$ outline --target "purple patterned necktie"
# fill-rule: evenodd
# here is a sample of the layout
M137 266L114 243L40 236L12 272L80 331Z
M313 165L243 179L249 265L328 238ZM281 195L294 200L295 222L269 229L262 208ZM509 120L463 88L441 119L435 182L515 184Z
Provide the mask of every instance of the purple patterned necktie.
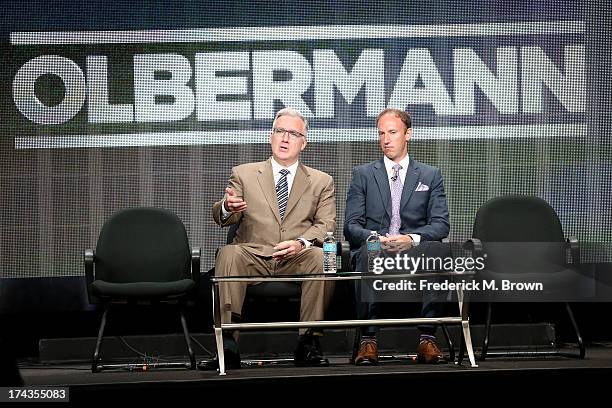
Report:
M394 174L391 178L391 183L390 187L391 191L392 207L392 213L390 225L389 230L389 235L398 235L401 224L400 213L400 205L403 186L401 179L399 176L399 172L402 166L396 163L393 167Z

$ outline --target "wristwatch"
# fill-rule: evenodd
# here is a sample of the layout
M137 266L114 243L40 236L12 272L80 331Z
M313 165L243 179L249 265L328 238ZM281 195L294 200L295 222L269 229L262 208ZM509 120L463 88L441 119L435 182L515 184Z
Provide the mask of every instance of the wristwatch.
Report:
M300 242L302 246L302 249L307 248L309 246L310 242L303 238L296 238L296 241Z

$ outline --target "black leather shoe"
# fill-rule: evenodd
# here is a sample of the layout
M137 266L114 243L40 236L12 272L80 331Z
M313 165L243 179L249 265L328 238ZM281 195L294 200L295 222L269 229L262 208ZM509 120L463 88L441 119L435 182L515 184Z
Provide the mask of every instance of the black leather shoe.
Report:
M311 334L307 334L300 336L297 347L294 353L294 364L297 366L320 366L323 360L323 355L320 344L319 337Z
M241 359L239 354L233 351L228 349L224 349L224 358L225 366L226 370L233 370L241 368ZM219 364L218 357L216 354L212 360L204 361L198 364L198 369L203 370L219 370Z
M223 335L224 355L225 369L239 369L241 366L241 360L239 351L238 346L236 342L233 338L234 337ZM215 357L211 360L203 362L198 365L198 368L204 370L219 370L219 364L218 357L216 354Z

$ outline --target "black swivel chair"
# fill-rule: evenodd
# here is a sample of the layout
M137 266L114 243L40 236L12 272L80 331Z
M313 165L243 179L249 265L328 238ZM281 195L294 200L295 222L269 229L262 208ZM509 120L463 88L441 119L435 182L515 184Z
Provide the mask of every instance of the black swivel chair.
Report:
M534 196L516 195L506 195L489 200L478 209L473 229L473 237L466 242L465 248L472 251L474 257L486 255L486 267L481 275L485 280L511 276L527 281L534 277L546 276L547 281L568 286L570 280L577 276L580 259L578 241L573 237L565 239L560 221L554 209L544 200ZM577 338L579 351L578 355L562 353L555 354L580 358L585 357L585 347L569 303L563 302ZM488 301L484 338L480 360L485 360L488 352L492 310L492 303ZM567 263L567 250L570 251L572 263ZM529 353L537 356L538 352Z
M90 303L103 303L104 309L92 361L92 372L100 371L99 361L104 331L110 306L114 303L143 302L147 303L168 302L178 303L180 318L190 359L190 368L195 369L195 355L191 346L190 338L183 310L186 300L198 284L200 275L200 248L194 248L191 252L186 231L181 220L173 213L164 209L142 207L120 210L105 222L100 233L95 252L90 249L86 250L84 258L86 281Z

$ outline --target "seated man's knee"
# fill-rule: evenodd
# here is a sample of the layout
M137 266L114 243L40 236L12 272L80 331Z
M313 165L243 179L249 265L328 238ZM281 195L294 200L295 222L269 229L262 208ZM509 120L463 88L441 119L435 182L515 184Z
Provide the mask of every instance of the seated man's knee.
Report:
M354 252L351 259L351 267L353 271L359 271L364 272L368 270L368 254L367 247L364 243L359 249Z
M314 258L321 261L322 263L323 259L323 252L322 248L314 246L312 246L308 248L309 255Z
M242 251L239 245L226 245L218 250L215 262L215 275L220 276L225 275L227 272L233 270L227 266L231 264L232 260L241 255Z
M238 255L241 251L241 249L239 245L225 245L219 249L219 251L217 255L217 262L222 261L225 259L230 259L233 257Z
M313 246L310 247L305 249L299 254L301 259L300 260L298 268L302 268L304 270L297 272L316 273L323 273L323 253L322 248Z

